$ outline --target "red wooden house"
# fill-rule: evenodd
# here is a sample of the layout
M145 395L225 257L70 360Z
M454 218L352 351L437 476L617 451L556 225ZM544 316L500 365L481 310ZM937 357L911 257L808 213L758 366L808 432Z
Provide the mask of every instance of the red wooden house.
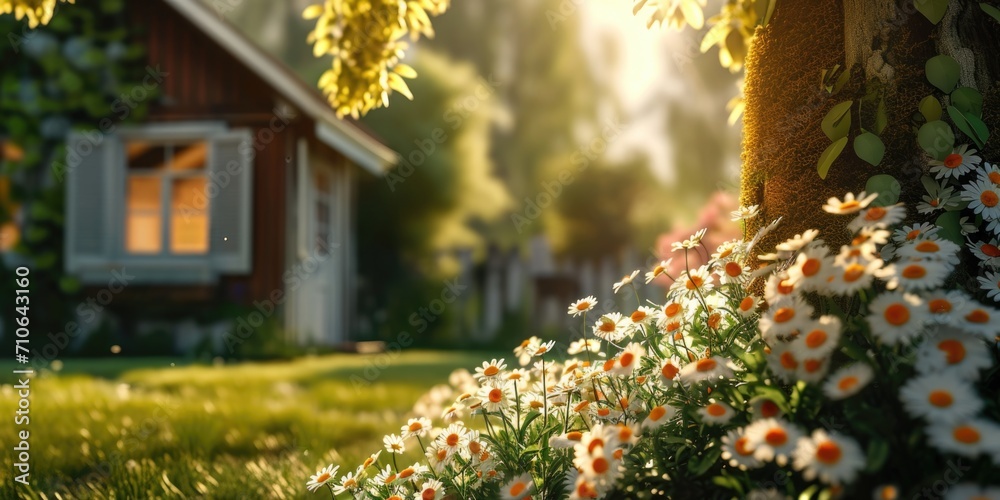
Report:
M93 131L71 136L66 164L67 208L66 269L94 290L107 283L110 271L123 268L131 278L126 289L115 297L115 307L176 307L182 319L185 308L211 307L223 300L251 306L262 316L273 315L303 343L334 344L343 341L351 326L355 280L352 185L358 175L379 175L396 161L396 154L351 122L338 119L320 94L245 38L241 33L198 0L153 0L129 3L131 20L143 28L148 58L148 77L112 110L114 115ZM130 102L149 98L150 114L140 123L123 126L116 120L130 113Z

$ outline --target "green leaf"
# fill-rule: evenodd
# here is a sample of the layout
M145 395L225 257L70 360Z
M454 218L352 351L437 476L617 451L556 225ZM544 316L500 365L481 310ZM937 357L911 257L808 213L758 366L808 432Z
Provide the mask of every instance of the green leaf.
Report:
M737 478L727 475L720 475L712 478L712 482L719 487L736 491L738 493L743 494L743 489L741 483Z
M940 185L932 177L924 175L925 176L921 176L920 180L923 186L927 192L932 198L937 197L940 191Z
M964 238L962 234L960 222L961 214L959 211L950 211L943 214L936 219L935 224L941 228L937 235L942 238L954 242L960 246L964 245Z
M819 488L819 485L813 485L808 488L802 491L802 493L798 496L798 500L810 500Z
M849 138L843 137L830 145L821 155L818 162L817 170L821 179L825 179L833 163L840 155L847 144Z
M871 473L876 473L882 468L890 453L890 446L885 440L879 439L874 439L869 445L867 452L867 461L866 472Z
M919 102L919 112L923 115L927 122L931 122L940 120L943 110L938 98L931 96L927 96Z
M875 129L875 133L881 135L888 123L887 113L884 99L881 99L878 105L876 114Z
M996 8L981 1L980 7L983 11L995 19L1000 23L1000 9Z
M690 472L695 476L699 476L705 473L717 462L722 452L721 446L712 446L700 454L700 456L696 456L689 461L688 466Z
M878 165L884 157L885 151L885 146L880 138L876 135L870 132L866 132L856 137L854 141L854 149L856 154L863 160L874 166Z
M521 427L518 431L519 439L523 440L527 429L531 422L533 421L541 415L541 413L537 411L532 411L527 414L522 421Z
M945 55L938 55L928 60L925 66L926 75L931 84L946 93L950 93L958 85L961 68L958 62L949 56Z
M75 277L67 276L62 276L59 281L59 286L61 290L65 293L69 294L76 293L80 288L80 283Z
M946 156L952 152L955 140L954 133L949 125L943 121L937 120L923 125L918 132L918 142L925 151L937 160L943 160Z
M971 114L981 118L983 109L983 96L978 90L968 87L961 87L952 92L951 97L951 105L957 108L965 114Z
M868 193L877 193L880 195L873 201L873 205L880 206L886 206L894 204L898 202L901 191L901 183L890 175L884 174L879 174L868 179L865 191Z
M932 24L936 24L940 22L946 12L948 6L949 0L914 0L914 7L929 20Z
M989 137L989 133L988 129L981 119L969 114L964 113L953 106L949 106L948 111L949 115L959 129L976 143L979 149L983 149Z
M823 131L831 141L836 141L847 136L850 130L851 122L851 118L850 111L853 101L845 101L834 106L827 114L823 120L821 125Z

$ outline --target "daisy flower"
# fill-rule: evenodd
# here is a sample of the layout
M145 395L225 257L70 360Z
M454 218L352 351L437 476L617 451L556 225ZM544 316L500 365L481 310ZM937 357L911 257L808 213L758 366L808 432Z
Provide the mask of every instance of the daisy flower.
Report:
M739 239L733 239L725 242L719 245L714 253L712 254L711 259L718 262L726 262L736 260L746 252L745 243Z
M757 418L763 419L779 417L783 415L783 412L778 404L771 399L764 397L757 397L750 400L751 408L751 413Z
M771 343L773 339L790 337L809 324L813 309L801 296L796 295L790 298L781 299L773 303L766 313L760 318L759 323L761 335L765 342Z
M881 260L875 260L867 261L855 258L841 263L835 262L833 272L827 284L826 290L835 295L846 296L853 296L859 291L871 286L876 272L880 270L883 264Z
M524 366L529 364L534 351L541 342L541 339L535 336L533 336L528 339L524 340L519 346L513 349L514 354L518 357L520 366Z
M637 326L646 324L656 317L659 311L647 306L639 306L628 318L632 325Z
M474 376L480 383L484 383L499 376L504 369L508 368L503 359L498 360L493 358L490 362L483 362L481 367L476 367Z
M1000 267L1000 242L996 239L992 239L988 241L968 241L967 246L980 261L982 265L995 268Z
M450 455L468 446L470 437L468 428L461 422L457 422L448 426L436 439Z
M670 268L673 258L666 260L662 261L650 271L645 274L645 283L648 284L654 280L661 275L665 275L666 271Z
M531 357L539 357L552 351L555 345L555 341L549 340L551 341L541 342L533 347L535 348L531 352Z
M698 409L698 413L706 424L713 425L726 425L735 415L735 411L732 407L725 403L716 402L715 399L710 399L708 405Z
M387 464L384 470L379 471L374 478L375 483L379 485L389 485L398 479L398 475L392 471L392 466Z
M570 500L574 500L595 499L599 498L602 494L603 489L596 483L590 480L584 476L580 475L574 481L568 481L572 486L572 490L568 498Z
M958 254L961 250L960 246L950 241L941 239L922 239L905 243L898 248L897 254L904 259L921 259L945 262L952 267L960 262Z
M928 163L931 166L930 171L934 175L936 179L946 179L951 178L956 179L973 170L981 161L980 156L975 156L976 149L968 149L968 145L960 145L953 149L952 153L946 156L944 160L932 160Z
M983 276L976 277L981 289L987 292L987 298L992 299L995 301L1000 302L1000 272L994 272L986 271Z
M831 353L837 347L841 334L841 321L837 316L825 315L802 326L800 334L791 344L792 350L799 359L824 357Z
M672 243L672 251L678 251L688 249L694 249L700 244L708 229L703 228L694 233L689 239L678 242Z
M627 335L627 331L630 324L630 320L622 317L621 313L613 312L601 316L595 323L593 330L594 335L601 339L616 343L622 340Z
M359 468L358 474L359 474L366 469L374 464L377 464L379 458L382 451L380 450L368 456Z
M722 452L721 456L722 460L728 461L730 466L744 470L762 467L765 463L754 457L754 450L748 438L745 434L745 429L737 429L731 430L721 438L722 444Z
M889 345L896 345L916 337L926 325L928 320L926 310L921 299L915 295L896 291L883 293L869 303L869 314L866 318L871 330L872 335L883 343Z
M614 283L613 288L614 293L618 293L621 288L632 283L633 279L637 276L639 272L638 270L634 270L631 274L625 276L618 282Z
M860 392L874 377L874 371L868 364L859 362L842 368L832 374L823 387L823 391L826 396L833 400L839 400L844 399Z
M831 197L823 207L826 212L839 215L853 214L865 208L879 196L876 192L869 195L863 191L856 196L852 193L847 193L843 201L835 197Z
M794 264L787 270L789 280L799 288L805 290L814 290L824 286L833 269L833 259L829 257L829 249L825 247L811 247L799 253Z
M391 454L400 454L405 452L405 445L402 437L396 434L385 435L383 439L383 443L386 451Z
M957 321L956 326L967 332L985 337L989 341L993 341L996 336L1000 333L1000 311L981 305L974 301L970 301L961 305L956 314Z
M571 342L567 350L567 353L572 356L588 351L594 353L599 353L601 349L601 344L599 340L590 338L585 339L581 339Z
M779 466L784 466L795 450L797 442L802 436L802 432L796 427L782 419L772 418L755 421L746 428L745 434L748 438L748 445L754 449L754 457L763 462L775 461Z
M754 314L762 303L762 299L753 295L749 295L741 300L737 308L737 313L744 318L749 318Z
M795 469L802 470L803 479L810 481L818 477L820 481L829 484L839 485L851 483L866 463L866 458L857 442L850 438L832 432L828 433L824 430L818 429L813 431L811 437L800 439L795 449L793 465Z
M749 279L750 273L750 268L744 264L734 261L730 261L723 264L719 264L716 271L720 277L720 283L724 284L740 283Z
M962 292L957 290L938 290L925 294L923 297L929 317L934 322L938 324L951 325L957 325L960 321L958 314L962 306L969 303L973 300Z
M903 220L906 215L906 211L902 203L883 207L877 206L868 208L862 212L853 220L849 223L847 227L851 232L855 232L864 227L875 228L883 228L891 226Z
M984 453L991 452L995 453L1000 447L1000 426L993 422L983 419L971 419L966 421L954 424L933 424L926 427L929 443L934 447L946 453L953 453L967 457L974 458Z
M992 164L987 162L978 170L977 175L982 180L990 182L995 185L1000 186L1000 168L996 164Z
M896 485L886 484L878 487L873 491L872 498L874 500L899 500L899 489Z
M588 296L571 303L568 309L568 314L574 317L589 311L593 309L598 302L596 298L592 296Z
M982 180L976 180L965 185L961 195L962 200L970 202L969 208L973 210L975 214L981 214L983 218L991 221L1000 218L1000 186L995 185L991 182L985 182Z
M956 209L961 205L961 197L952 186L944 187L939 186L934 192L922 196L922 201L916 205L918 213L923 214L933 213L940 210L948 211Z
M900 244L922 239L931 239L936 238L937 233L941 228L933 224L924 222L912 225L907 225L895 230L892 237L893 241Z
M344 475L332 489L335 495L340 495L346 493L352 494L360 488L359 479L358 475L352 471Z
M641 343L632 342L626 346L615 360L611 373L621 376L630 376L634 370L638 367L642 359L646 354L646 350Z
M808 383L815 384L819 383L825 376L830 365L830 361L829 357L823 356L821 357L809 357L803 358L795 373L796 378L801 381Z
M693 384L705 381L713 381L723 378L732 378L735 374L728 359L721 356L714 356L709 358L703 358L684 366L679 374L679 379L686 384Z
M340 467L332 464L320 469L317 473L310 477L310 479L306 485L307 489L311 492L314 492L328 483L335 477Z
M776 245L776 249L780 255L786 255L790 257L791 254L800 250L813 242L819 234L819 230L811 229L798 234L783 242Z
M795 380L795 376L800 364L800 359L796 356L789 343L783 342L778 342L771 348L766 357L770 371L777 377L785 382L791 382Z
M699 293L704 294L713 289L712 276L708 266L702 266L694 270L685 270L671 286L671 290L682 294L686 296L694 296Z
M759 214L759 205L751 205L753 206L745 207L741 206L739 209L730 213L731 219L734 222L738 222L752 219Z
M477 395L482 402L482 407L489 412L496 412L505 411L511 406L513 399L512 384L509 380L500 384L496 387L481 387Z
M964 380L951 372L944 372L915 377L909 380L905 385L900 388L900 400L910 415L923 418L930 422L951 423L963 421L976 415L982 408L983 403L971 386Z
M426 481L420 486L419 493L417 497L421 500L438 500L444 497L445 490L442 482L435 479L431 479Z
M641 429L652 429L660 427L672 419L676 413L676 409L670 406L664 405L660 405L651 409L647 416L643 421L641 425Z
M942 262L924 261L916 261L910 260L892 264L878 271L877 276L886 282L888 289L893 290L899 288L909 291L927 290L940 287L951 272L948 265Z
M915 366L920 373L927 374L935 374L947 371L965 380L974 380L978 379L980 371L993 365L992 357L987 346L982 339L948 328L939 333L928 338L921 344L917 354Z
M661 364L658 374L658 378L661 384L662 384L669 388L673 384L681 370L679 361L675 358L666 358Z
M416 418L410 418L406 425L402 426L401 428L402 438L407 439L413 437L420 437L424 436L428 433L432 426L431 420L425 417L420 417Z

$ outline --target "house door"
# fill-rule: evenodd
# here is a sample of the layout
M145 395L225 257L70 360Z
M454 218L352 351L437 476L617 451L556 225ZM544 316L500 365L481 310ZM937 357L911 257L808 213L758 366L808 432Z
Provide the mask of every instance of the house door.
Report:
M335 180L332 170L325 164L312 164L309 169L309 183L305 214L307 221L305 225L307 236L306 240L307 256L302 268L308 273L301 302L304 307L300 311L303 322L303 334L308 335L313 344L330 345L341 342L343 333L337 327L341 313L337 269L340 251L335 236L336 225Z

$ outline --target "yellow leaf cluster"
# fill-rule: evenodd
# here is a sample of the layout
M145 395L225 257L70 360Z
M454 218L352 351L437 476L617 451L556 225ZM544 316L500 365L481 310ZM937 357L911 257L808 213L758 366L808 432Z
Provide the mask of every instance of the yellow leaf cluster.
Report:
M688 25L695 29L701 29L704 24L704 15L703 8L706 4L706 0L638 0L633 9L636 14L645 7L652 11L646 25L650 27L657 23L663 24L665 22L668 26L679 30Z
M712 46L718 46L720 64L734 73L742 70L748 53L753 40L756 27L762 21L759 11L759 0L740 0L725 4L720 13L709 20L712 26L704 37L700 48L702 53L707 52Z
M16 19L19 20L26 18L30 28L34 29L40 25L45 25L50 21L53 15L57 0L0 0L0 15L13 13ZM58 0L67 3L75 3L75 0Z
M303 13L303 18L316 20L316 25L306 40L313 45L313 52L316 57L332 56L332 66L321 75L318 85L339 116L349 115L357 118L376 108L387 106L390 93L395 90L412 100L412 96L404 78L414 78L417 74L412 68L400 62L408 48L407 35L412 42L421 36L430 37L434 34L429 17L444 13L449 5L449 0L325 0L323 4L309 6Z

